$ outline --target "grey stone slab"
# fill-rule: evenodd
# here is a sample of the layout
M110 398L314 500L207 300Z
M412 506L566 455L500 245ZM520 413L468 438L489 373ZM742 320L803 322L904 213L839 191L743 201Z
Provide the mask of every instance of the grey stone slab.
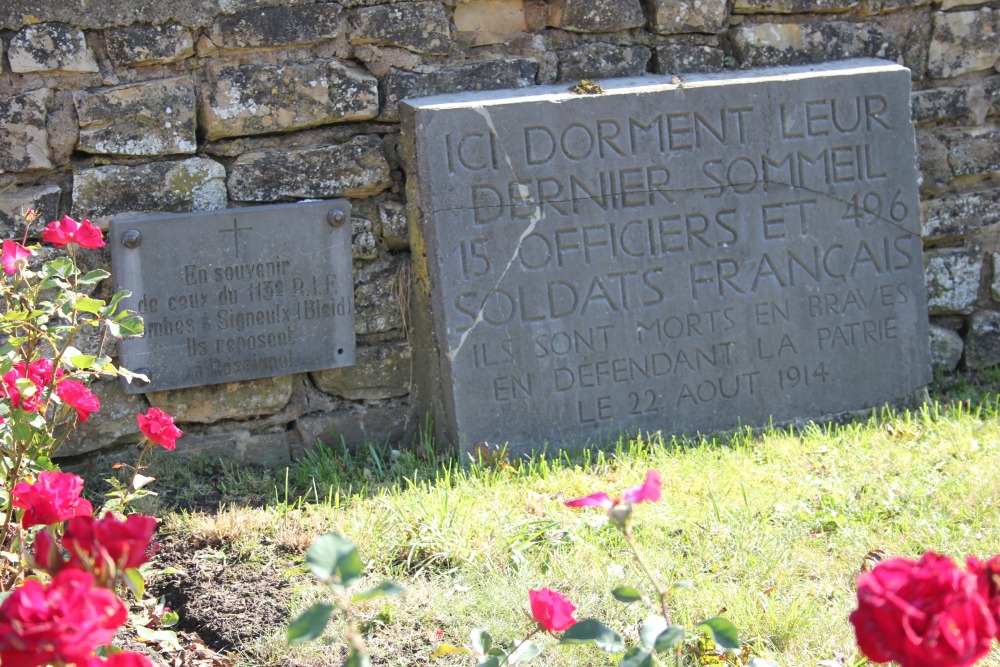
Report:
M53 98L53 91L49 88L41 88L23 93L0 97L0 125L4 130L5 138L0 143L0 172L36 169L49 169L53 167L46 122L47 109Z
M668 44L656 47L655 52L655 72L663 74L683 74L699 72L716 72L722 70L725 64L724 53L720 48L708 46L681 44Z
M400 2L356 9L352 16L353 30L349 38L352 45L373 44L396 46L418 53L443 55L447 54L450 41L450 25L442 4L436 1L419 2Z
M640 0L555 0L550 11L550 21L552 26L575 32L594 33L616 32L643 26L646 21Z
M925 275L928 297L928 306L930 314L937 315L967 314L973 313L978 297L981 277L984 264L981 254L974 249L948 248L928 250L925 259Z
M731 33L735 55L743 66L750 67L811 63L848 58L867 57L899 60L900 53L891 36L879 26L868 23L855 23L844 21L805 22L803 23L770 23L736 26Z
M127 392L157 391L279 376L354 364L354 313L349 204L341 199L200 213L111 219L109 235L116 289L127 289L133 294L123 303L145 317L145 335L121 342L121 364L151 377L150 385L128 385Z
M105 31L106 46L109 57L114 64L120 66L137 66L172 63L193 56L195 52L191 31L186 27L176 24L155 25L147 24L137 24Z
M37 72L97 72L99 69L93 52L87 44L84 32L76 27L60 23L41 23L27 26L11 39L8 54L11 71L16 73Z
M605 94L575 96L562 87L426 98L404 104L403 143L408 165L412 227L415 398L420 409L433 411L440 437L467 450L476 442L509 443L514 451L603 440L627 429L692 432L812 418L902 399L929 382L930 366L913 129L909 115L910 78L906 68L878 60L855 60L815 67L753 71L732 75L692 75L677 86L664 77L601 81Z
M953 77L970 72L991 69L1000 59L1000 41L996 38L1000 29L1000 11L986 7L976 10L948 12L935 12L933 16L934 26L928 56L928 71L931 76L937 78Z
M276 7L244 11L230 15L222 15L214 22L210 35L211 41L222 49L229 50L308 44L335 37L344 31L346 22L342 19L343 13L341 5L334 3L321 3L300 7Z
M686 33L718 33L726 26L728 3L720 0L710 0L703 2L691 2L684 0L647 0L650 29L654 32L665 34Z
M589 78L599 78L637 76L645 74L651 55L650 49L643 46L622 46L600 43L594 43L559 52L559 71L558 80L563 81L573 81Z

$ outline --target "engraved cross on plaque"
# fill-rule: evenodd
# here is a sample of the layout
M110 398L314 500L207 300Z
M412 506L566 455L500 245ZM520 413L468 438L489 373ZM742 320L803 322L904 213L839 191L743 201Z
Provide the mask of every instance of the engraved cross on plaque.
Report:
M254 227L238 227L238 220L234 216L231 228L226 228L218 230L219 233L232 233L234 237L234 244L237 258L241 257L240 256L238 238L239 231L252 231Z

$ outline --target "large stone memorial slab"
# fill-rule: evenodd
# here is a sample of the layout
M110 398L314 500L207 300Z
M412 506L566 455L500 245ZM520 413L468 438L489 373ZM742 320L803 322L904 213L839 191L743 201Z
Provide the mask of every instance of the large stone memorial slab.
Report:
M423 98L405 104L404 127L415 242L415 318L425 331L417 336L418 396L422 407L433 410L440 435L466 449L477 443L509 443L513 451L601 439L631 429L693 432L818 417L906 398L930 380L914 139L909 110L910 71L886 61L856 60L817 66L701 76L604 81L601 95L575 95L564 87Z
M345 199L192 213L112 219L109 235L116 288L133 292L122 304L144 316L145 336L121 341L120 360L127 369L148 375L151 383L125 385L130 393L223 383L353 365L355 361L354 303L351 248L351 206Z

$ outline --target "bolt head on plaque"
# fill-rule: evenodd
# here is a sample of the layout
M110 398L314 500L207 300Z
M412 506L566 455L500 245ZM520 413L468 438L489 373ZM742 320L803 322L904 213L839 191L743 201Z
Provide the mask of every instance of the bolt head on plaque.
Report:
M139 231L135 229L129 229L124 232L121 237L122 245L128 248L133 249L139 246L141 242L141 235Z
M327 216L327 221L332 227L337 228L344 224L347 218L345 212L341 209L337 208L330 211Z

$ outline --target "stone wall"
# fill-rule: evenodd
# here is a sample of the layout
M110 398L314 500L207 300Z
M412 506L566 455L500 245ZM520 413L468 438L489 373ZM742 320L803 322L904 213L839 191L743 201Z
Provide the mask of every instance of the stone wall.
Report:
M0 0L0 229L6 239L20 233L17 212L36 207L48 221L67 214L105 224L111 215L148 211L180 212L329 197L348 197L353 206L358 365L347 369L127 397L112 383L97 388L104 409L78 430L64 454L80 454L137 438L134 414L151 404L173 413L186 431L186 449L280 465L319 437L332 443L409 438L423 419L409 409L411 357L406 333L409 250L402 169L398 157L398 102L404 98L453 91L508 88L650 73L675 74L825 61L858 56L887 58L912 69L912 115L917 126L933 356L939 369L980 368L1000 363L1000 3L964 0L343 0L337 3L300 0L105 0L97 4L54 0Z

